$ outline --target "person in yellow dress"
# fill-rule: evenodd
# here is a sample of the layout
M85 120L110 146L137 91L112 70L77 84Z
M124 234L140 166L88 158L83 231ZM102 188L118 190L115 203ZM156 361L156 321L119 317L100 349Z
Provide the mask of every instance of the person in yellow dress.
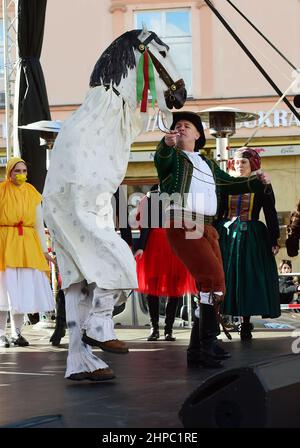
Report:
M17 346L26 346L30 343L21 335L24 318L24 313L46 312L55 308L53 296L49 282L49 266L47 261L54 261L48 254L45 236L41 204L42 196L31 184L27 183L27 167L25 161L19 158L13 158L8 161L6 169L6 180L0 184L0 347L8 348L11 344ZM6 327L8 311L10 311L11 319L11 338L10 343L6 335Z

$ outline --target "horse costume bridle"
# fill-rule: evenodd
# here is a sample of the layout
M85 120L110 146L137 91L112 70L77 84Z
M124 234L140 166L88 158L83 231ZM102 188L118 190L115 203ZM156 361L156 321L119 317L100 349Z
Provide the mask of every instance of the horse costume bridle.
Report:
M173 80L167 71L159 61L149 49L148 45L151 41L157 37L152 31L149 36L142 42L136 37L132 45L142 54L147 50L148 54L152 61L154 67L162 80L168 88L164 93L166 104L169 109L175 108L176 109L180 109L186 100L187 96L184 80L180 79L176 81ZM161 42L161 44L165 46L168 49L166 45Z

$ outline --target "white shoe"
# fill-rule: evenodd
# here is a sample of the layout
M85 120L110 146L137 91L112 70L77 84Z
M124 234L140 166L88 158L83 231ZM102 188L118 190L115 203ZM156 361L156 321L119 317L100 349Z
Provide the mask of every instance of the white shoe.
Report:
M8 340L5 335L1 336L0 337L0 348L9 348L10 346L10 344Z

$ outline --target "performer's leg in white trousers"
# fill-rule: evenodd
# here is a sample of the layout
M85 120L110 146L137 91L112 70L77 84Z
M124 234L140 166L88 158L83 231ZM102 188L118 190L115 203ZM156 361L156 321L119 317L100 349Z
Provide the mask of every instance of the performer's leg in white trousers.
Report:
M85 329L87 336L100 342L115 340L117 339L114 329L114 323L112 317L114 306L118 299L122 291L113 289L107 290L99 288L94 284L88 286L89 290L89 295L92 296L92 304L88 316L83 325L83 329Z
M116 339L112 317L113 307L121 291L113 290L104 290L99 288L94 285L88 285L88 294L81 292L86 283L82 282L71 285L65 292L66 312L66 317L69 334L69 347L65 377L69 377L72 373L88 372L92 372L99 369L103 369L109 367L106 363L93 354L90 346L81 342L82 335L81 330L85 329L88 336L100 341L106 341Z

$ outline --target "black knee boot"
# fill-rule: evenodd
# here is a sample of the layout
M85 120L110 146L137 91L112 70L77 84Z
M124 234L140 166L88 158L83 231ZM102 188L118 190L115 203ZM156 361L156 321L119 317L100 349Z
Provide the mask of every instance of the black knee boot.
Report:
M217 330L216 320L216 316L214 308L212 305L200 304L199 332L200 346L200 351L199 364L204 367L211 368L218 368L223 367L219 360L216 357L215 349L218 331Z
M149 315L150 315L151 330L151 334L149 336L147 340L150 341L157 341L159 338L159 297L151 295L148 295L147 298Z
M199 318L195 316L194 319L191 332L189 345L187 351L187 363L188 367L199 367L200 363L200 339L199 328L200 330Z
M166 314L165 321L165 326L164 330L165 338L166 341L174 341L177 339L176 338L172 336L173 329L173 325L175 320L176 313L179 299L179 297L171 297L173 298L168 298L165 313Z
M64 337L66 333L66 317L65 302L65 298L63 290L59 290L56 297L56 324L54 332L50 339L50 343L51 342L53 346L59 346L62 337Z
M198 367L203 364L202 361L202 356L200 339L200 319L195 315L190 337L190 342L187 351L187 363L188 367ZM216 360L228 359L231 355L221 347L218 344L217 337L220 333L219 325L215 316L212 315L212 331L209 332L209 336L211 339L211 344L212 350L210 354ZM212 306L208 305L210 308L214 308ZM200 310L204 307L202 306ZM203 327L203 322L201 324Z
M231 357L231 354L224 349L224 348L219 345L218 341L217 336L219 336L221 332L220 331L220 326L218 321L216 317L215 322L215 336L214 351L216 359L221 359L219 360L226 359L227 359Z

